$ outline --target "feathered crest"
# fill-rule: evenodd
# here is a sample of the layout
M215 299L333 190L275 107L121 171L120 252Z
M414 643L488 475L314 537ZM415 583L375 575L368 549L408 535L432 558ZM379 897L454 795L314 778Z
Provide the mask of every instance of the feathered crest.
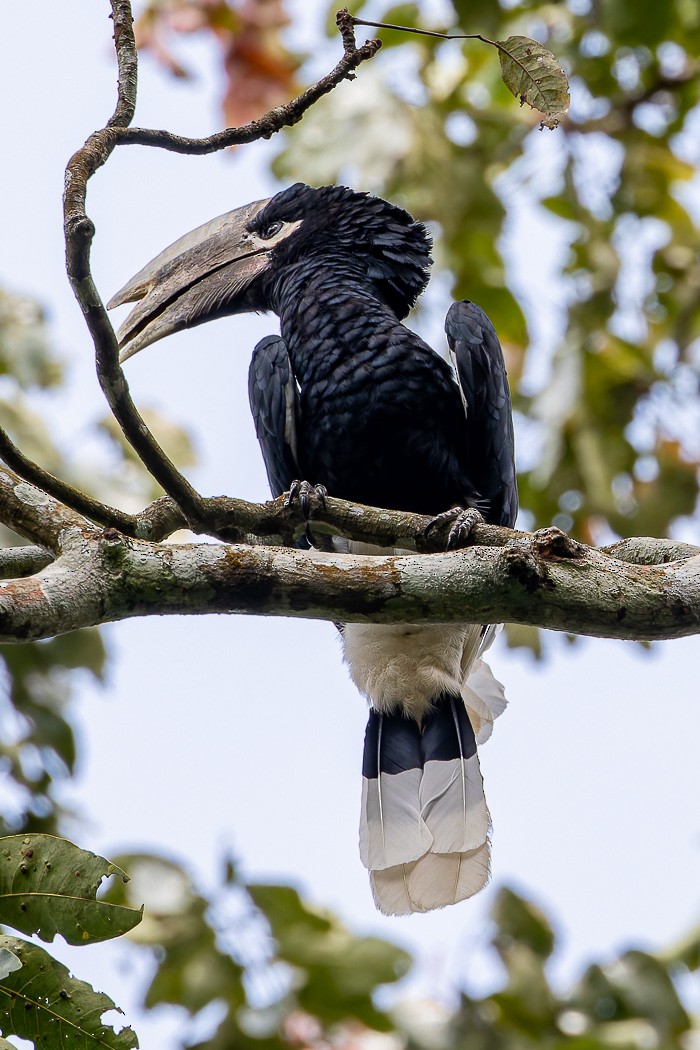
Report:
M303 220L302 225L294 235L280 245L277 253L279 262L293 261L297 254L307 257L346 251L351 254L354 263L364 267L366 275L373 281L381 298L403 319L428 283L430 270L432 241L426 227L415 220L407 211L380 198L342 186L333 185L316 188L297 182L273 197L251 224L251 230L262 230L272 222Z

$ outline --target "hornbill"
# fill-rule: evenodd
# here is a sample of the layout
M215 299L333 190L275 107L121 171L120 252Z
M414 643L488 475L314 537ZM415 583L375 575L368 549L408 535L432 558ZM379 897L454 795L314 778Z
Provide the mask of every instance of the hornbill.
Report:
M480 308L468 300L453 303L446 318L446 333L454 368L401 322L429 281L431 241L425 227L400 208L378 198L340 186L311 187L298 183L269 198L229 212L182 237L144 268L110 301L110 307L140 299L118 332L123 360L166 335L218 317L248 311L273 311L280 318L281 336L267 336L255 348L249 374L250 403L273 495L320 485L333 495L358 503L430 515L477 509L488 522L513 526L517 503L510 397L501 348L491 323ZM490 822L475 746L490 736L492 722L505 706L502 688L481 658L495 630L487 625L455 623L428 625L341 624L344 653L351 677L370 705L364 752L360 849L378 908L389 915L425 911L450 904L476 893L488 879ZM352 542L344 549L369 551Z

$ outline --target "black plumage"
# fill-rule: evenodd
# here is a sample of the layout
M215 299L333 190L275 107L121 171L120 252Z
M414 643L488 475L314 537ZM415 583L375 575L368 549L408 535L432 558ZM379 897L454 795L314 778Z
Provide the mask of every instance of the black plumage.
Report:
M431 243L425 228L392 204L335 186L318 190L296 186L276 196L255 218L252 229L263 230L283 218L293 220L306 209L314 217L305 237L297 242L301 230L280 245L275 262L262 283L261 300L280 316L281 334L300 393L296 413L296 468L285 478L269 472L288 448L289 391L284 398L283 346L264 340L256 349L251 370L251 406L274 493L286 490L295 476L325 485L330 494L365 504L434 515L456 505L480 507L488 520L512 525L517 505L508 392L500 346L486 315L471 303L455 303L448 316L447 330L467 408L467 413L449 363L400 322L426 283ZM256 377L270 369L273 385L265 389ZM360 223L347 220L356 212Z
M223 215L176 242L130 281L109 305L140 299L120 331L125 357L169 333L227 314L251 310L271 310L279 316L281 336L268 336L255 347L249 374L250 403L272 493L279 496L297 479L324 486L331 495L362 503L435 516L456 507L479 509L487 521L512 526L518 509L510 398L501 348L491 322L479 307L467 300L452 304L445 325L453 367L401 322L428 282L431 244L427 230L402 209L376 197L335 186L312 188L298 183L270 198ZM350 675L371 706L365 742L360 849L379 908L395 915L444 906L476 893L488 878L490 820L484 797L476 750L505 704L503 692L480 657L494 631L481 624L395 625L345 624L341 636Z

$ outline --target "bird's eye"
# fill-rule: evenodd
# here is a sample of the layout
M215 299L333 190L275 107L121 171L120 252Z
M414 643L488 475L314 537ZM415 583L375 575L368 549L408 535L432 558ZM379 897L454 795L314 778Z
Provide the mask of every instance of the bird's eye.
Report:
M284 223L280 221L276 221L270 223L261 230L259 234L259 237L264 240L268 240L274 237L283 227Z

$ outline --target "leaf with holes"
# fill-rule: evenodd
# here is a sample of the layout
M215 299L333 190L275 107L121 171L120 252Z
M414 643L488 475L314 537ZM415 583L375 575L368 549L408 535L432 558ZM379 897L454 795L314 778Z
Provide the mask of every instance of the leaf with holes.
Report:
M569 88L566 76L553 54L536 41L524 36L512 36L503 41L494 42L499 51L502 79L514 96L544 115L542 125L554 129L566 114L570 105Z
M47 835L16 835L0 838L0 921L26 934L35 934L50 943L58 932L71 944L96 943L124 934L141 921L143 911L98 900L96 894L102 879L112 875L128 880L126 873L106 859L81 849L67 840Z
M101 1018L106 1011L118 1009L109 996L95 991L87 984L72 977L66 967L37 945L10 936L0 936L0 949L13 954L21 961L21 967L0 981L0 1034L20 1037L45 1050L101 1050L131 1050L138 1047L137 1037L131 1028L124 1028L118 1033L111 1027L102 1023Z

